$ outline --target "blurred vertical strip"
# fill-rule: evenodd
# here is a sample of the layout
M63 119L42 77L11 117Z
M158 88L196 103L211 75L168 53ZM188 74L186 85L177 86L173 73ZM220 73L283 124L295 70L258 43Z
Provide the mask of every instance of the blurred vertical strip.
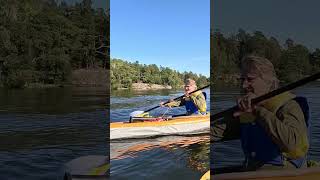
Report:
M107 150L109 159L108 160L110 166L110 89L111 85L110 76L110 0L105 0L107 1L106 14L107 15L106 22L106 29L107 27L106 35L107 39L106 43L107 49L107 54L105 64L105 68L107 69L107 73L108 73L106 77L107 77L107 104L106 108L107 126L107 143L108 143L107 147L109 147L108 152ZM110 176L110 167L108 171L108 176Z
M214 4L214 0L210 0L210 86L211 84L210 93L210 113L213 114L214 114L214 101L213 97L214 93L214 79L217 77L214 77L214 59L215 61L213 51L214 48L213 45L214 44L213 33L214 26L213 19ZM212 157L213 149L213 145L210 144L210 154L209 152L210 159L209 157L210 171L213 167L211 166L213 165L211 157L212 159L213 155ZM212 121L210 118L210 128L211 126ZM212 142L211 140L210 142ZM210 172L212 172L211 170Z

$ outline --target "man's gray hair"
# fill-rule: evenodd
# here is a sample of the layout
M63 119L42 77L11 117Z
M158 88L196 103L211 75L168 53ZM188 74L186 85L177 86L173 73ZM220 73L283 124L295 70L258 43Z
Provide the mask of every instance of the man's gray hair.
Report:
M252 70L258 74L266 83L270 84L270 90L274 90L278 88L279 86L279 81L278 79L273 65L268 59L261 57L253 55L248 55L243 58L241 62L241 69L242 73L250 71L252 71Z

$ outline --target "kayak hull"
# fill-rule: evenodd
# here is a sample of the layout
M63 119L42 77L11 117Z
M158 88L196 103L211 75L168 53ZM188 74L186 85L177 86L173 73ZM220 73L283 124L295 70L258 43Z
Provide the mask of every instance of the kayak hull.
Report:
M307 180L319 180L320 178L320 168L318 167L312 167L314 168L309 168L281 170L267 170L251 172L228 173L224 174L220 174L211 176L211 179L218 180L259 180Z
M201 115L197 116L186 116L176 117L172 119L167 121L155 122L142 122L132 123L122 122L110 123L110 140L120 139L137 138L143 138L156 136L175 135L184 135L205 133L209 132L210 126L210 115Z

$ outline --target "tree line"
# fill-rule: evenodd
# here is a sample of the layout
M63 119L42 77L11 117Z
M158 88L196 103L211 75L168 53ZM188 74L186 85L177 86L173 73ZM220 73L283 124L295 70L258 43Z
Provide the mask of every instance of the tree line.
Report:
M192 78L197 82L197 86L200 87L204 86L208 84L210 80L205 76L190 72L185 72L181 73L175 70L171 69L167 67L158 66L154 64L147 65L145 64L141 64L137 61L132 63L121 59L112 58L110 64L111 89L127 88L131 88L132 83L147 83L165 85L169 85L175 88L179 88L184 85L184 80L188 78Z
M316 48L314 51L310 51L306 46L296 43L292 39L288 38L282 46L275 37L267 37L260 31L256 31L252 33L249 33L241 29L239 29L238 33L226 37L223 33L218 30L214 30L211 34L211 53L212 65L211 77L213 82L220 82L218 81L226 82L231 78L229 77L240 73L240 69L241 59L248 54L252 54L269 59L273 64L279 79L283 82L291 82L313 73L312 72L320 70L320 49Z
M99 9L92 8L92 0L86 0L73 4L69 4L64 1L46 0L28 0L24 1L16 0L0 0L0 85L11 87L22 87L30 83L53 84L65 83L70 81L71 73L73 69L107 68L107 61L109 54L109 10Z

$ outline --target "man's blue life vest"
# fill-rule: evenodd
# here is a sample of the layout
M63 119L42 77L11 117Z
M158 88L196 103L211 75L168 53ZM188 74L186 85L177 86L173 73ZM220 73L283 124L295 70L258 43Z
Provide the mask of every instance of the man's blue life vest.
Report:
M200 113L197 107L191 99L185 102L185 106L187 113L187 114L191 115L192 114L203 114L207 113L205 112ZM205 98L206 100L206 93L204 92L202 92Z

